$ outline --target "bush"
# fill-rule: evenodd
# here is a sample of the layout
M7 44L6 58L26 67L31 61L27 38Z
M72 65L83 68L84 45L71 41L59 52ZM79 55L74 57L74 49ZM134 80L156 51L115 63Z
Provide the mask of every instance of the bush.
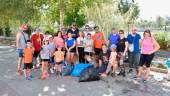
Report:
M154 34L155 38L159 44L161 48L161 50L170 51L170 42L169 44L170 40L170 36L169 38L170 34L170 32L158 32Z

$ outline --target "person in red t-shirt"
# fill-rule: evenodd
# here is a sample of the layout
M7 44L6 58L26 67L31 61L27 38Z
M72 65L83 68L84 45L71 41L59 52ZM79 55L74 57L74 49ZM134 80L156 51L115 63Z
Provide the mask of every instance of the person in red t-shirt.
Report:
M37 61L36 63L37 59L37 56L38 58L41 48L41 47L43 44L42 43L44 38L43 34L39 33L42 31L38 28L37 29L36 27L35 32L33 35L32 33L31 40L33 44L33 46L35 49L33 56L34 60L33 58L34 63L33 61L34 65L35 69L36 67Z

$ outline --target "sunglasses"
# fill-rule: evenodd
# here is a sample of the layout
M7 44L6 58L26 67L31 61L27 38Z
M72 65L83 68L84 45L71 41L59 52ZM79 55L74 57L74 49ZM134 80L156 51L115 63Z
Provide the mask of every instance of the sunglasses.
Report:
M122 32L120 33L118 34L125 34Z

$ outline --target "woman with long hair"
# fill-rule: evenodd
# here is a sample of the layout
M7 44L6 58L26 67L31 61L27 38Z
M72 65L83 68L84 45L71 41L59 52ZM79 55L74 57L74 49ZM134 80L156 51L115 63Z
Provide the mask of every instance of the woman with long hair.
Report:
M150 68L151 62L154 56L154 53L159 50L160 46L155 39L151 34L150 30L145 30L143 34L144 36L144 37L141 42L141 54L140 61L138 69L137 77L138 79L141 75L143 71L143 65L147 66L146 67L146 71L142 80L145 81L147 80L150 72Z

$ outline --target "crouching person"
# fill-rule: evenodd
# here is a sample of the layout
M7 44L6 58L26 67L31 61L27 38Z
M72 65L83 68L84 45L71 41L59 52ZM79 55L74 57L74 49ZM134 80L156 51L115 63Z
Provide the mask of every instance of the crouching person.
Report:
M104 43L102 46L102 52L99 53L99 73L101 74L105 72L107 68L109 62L110 52L109 52L107 47Z
M111 50L110 56L109 59L109 63L105 72L106 73L102 73L101 76L104 77L106 77L111 71L111 75L114 76L115 76L115 72L117 68L118 64L117 59L117 54L116 50L117 46L114 44L112 44L110 48Z

